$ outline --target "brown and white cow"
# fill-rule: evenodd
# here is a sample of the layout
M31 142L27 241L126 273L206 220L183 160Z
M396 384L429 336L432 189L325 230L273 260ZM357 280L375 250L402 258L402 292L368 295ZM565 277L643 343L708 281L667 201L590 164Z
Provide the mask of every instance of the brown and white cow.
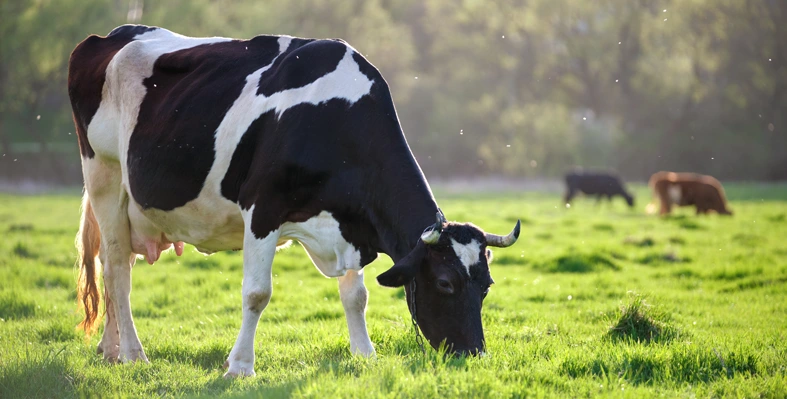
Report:
M433 348L444 342L455 353L477 353L485 349L480 307L493 281L489 272L487 246L512 246L519 234L519 222L507 237L485 233L476 226L445 221L402 132L388 86L376 68L344 41L260 35L249 40L185 37L162 28L128 25L116 28L106 37L91 35L76 47L69 62L69 92L79 141L85 185L82 222L78 240L81 263L79 299L87 314L81 325L88 332L95 328L99 309L98 258L103 266L107 320L98 349L109 361L147 360L135 328L130 307L131 269L138 255L153 263L171 245L180 256L185 241L204 253L243 248L242 325L226 364L227 376L254 375L254 338L258 321L272 294L271 268L276 248L292 240L299 241L323 276L336 277L349 328L351 352L369 356L375 353L365 324L366 293L362 269L382 252L394 259L394 267L377 277L380 284L393 287L404 286L408 303L415 303L417 321Z
M705 214L712 210L723 215L732 215L732 211L727 207L724 191L719 181L711 176L692 173L678 173L661 171L652 175L649 181L649 185L653 193L660 201L660 215L665 215L670 213L673 205L680 206L695 205L697 214Z

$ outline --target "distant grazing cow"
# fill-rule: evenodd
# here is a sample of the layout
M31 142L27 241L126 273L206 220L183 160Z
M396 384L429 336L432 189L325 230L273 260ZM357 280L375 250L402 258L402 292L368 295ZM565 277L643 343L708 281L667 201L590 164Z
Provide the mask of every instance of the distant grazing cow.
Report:
M626 191L622 182L619 177L611 173L584 171L574 171L565 175L565 182L567 187L567 191L564 198L564 203L569 204L574 197L580 192L589 195L595 195L599 201L605 196L608 200L617 195L623 196L630 208L634 206L634 198Z
M650 179L649 184L654 196L660 199L660 215L670 214L673 205L680 206L696 206L696 214L705 214L712 210L723 215L732 215L732 211L727 207L724 190L718 180L710 176L692 173L679 173L662 171L652 175Z
M487 246L504 247L514 244L519 234L519 222L508 236L489 235L474 225L446 222L419 167L406 142L386 82L376 68L344 41L304 39L286 36L258 36L248 40L185 37L161 28L125 25L117 28L105 37L91 35L75 48L70 58L68 87L81 153L85 191L78 245L81 266L78 297L87 314L81 325L88 333L95 328L99 307L97 256L103 266L107 319L98 351L109 361L147 361L134 324L130 307L131 267L139 254L153 264L168 247L180 255L185 241L205 253L243 248L242 324L235 344L227 359L225 376L254 375L254 339L258 321L272 294L271 266L277 247L295 239L300 242L322 275L337 278L349 330L351 351L367 356L375 354L365 323L367 293L361 271L382 251L396 263L377 278L380 285L404 288L409 309L433 348L445 342L452 352L475 354L485 349L480 308L491 284Z

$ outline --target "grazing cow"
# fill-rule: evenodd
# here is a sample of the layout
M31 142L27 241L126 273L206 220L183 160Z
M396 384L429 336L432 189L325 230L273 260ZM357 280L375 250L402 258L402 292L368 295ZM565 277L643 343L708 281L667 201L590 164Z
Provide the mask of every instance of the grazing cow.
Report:
M695 205L697 214L706 214L712 210L723 215L732 215L732 211L727 207L724 191L719 181L711 176L692 173L678 173L661 171L652 175L649 181L649 185L653 193L654 197L658 197L660 201L660 215L670 214L673 205L680 206Z
M362 271L382 251L396 263L377 278L380 285L404 288L410 311L433 348L445 342L452 352L475 355L485 349L480 309L491 284L487 246L510 247L519 236L519 222L507 237L486 233L475 226L445 221L402 132L387 84L377 69L344 41L304 39L286 36L258 36L248 40L185 37L162 28L126 25L116 28L106 37L91 35L74 49L69 64L69 92L80 148L85 186L82 218L78 242L80 265L79 300L87 315L80 325L89 334L97 322L100 299L96 256L103 266L107 320L97 351L110 361L147 361L130 310L131 269L138 254L152 264L164 250L173 246L179 256L186 241L205 253L243 248L242 322L238 337L227 359L225 376L254 375L254 338L258 321L272 294L271 269L276 249L294 239L300 242L319 271L327 277L337 277L341 299L346 315L352 352L368 356L375 354L365 324L366 292Z
M564 203L569 204L572 199L580 192L588 195L595 195L599 202L604 195L610 202L612 198L617 195L623 196L630 208L634 206L634 198L625 189L622 182L619 177L613 174L604 172L578 171L569 172L565 176L565 182L567 186L567 191L564 198Z

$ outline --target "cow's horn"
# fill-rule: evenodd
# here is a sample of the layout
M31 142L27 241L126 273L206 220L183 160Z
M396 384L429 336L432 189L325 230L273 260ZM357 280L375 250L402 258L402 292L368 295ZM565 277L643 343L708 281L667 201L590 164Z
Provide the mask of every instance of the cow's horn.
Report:
M443 212L438 211L436 215L436 223L428 228L421 236L421 240L426 244L436 244L439 240L442 230L443 224L447 221L442 213Z
M520 232L520 220L518 220L513 230L507 236L503 236L487 233L485 233L485 236L488 246L499 247L508 247L514 244L517 240L519 236Z

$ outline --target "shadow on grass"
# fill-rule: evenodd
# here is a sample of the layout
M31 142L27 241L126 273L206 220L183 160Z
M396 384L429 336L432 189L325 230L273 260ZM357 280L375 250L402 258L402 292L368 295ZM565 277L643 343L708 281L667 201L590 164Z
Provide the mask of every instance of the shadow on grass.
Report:
M639 247L651 247L655 245L655 240L650 237L637 238L629 236L624 239L623 243L627 245L631 245Z
M750 377L758 373L757 355L753 353L719 351L715 348L693 346L670 350L667 356L661 350L644 351L634 348L626 353L619 354L609 351L588 354L584 353L571 356L560 365L560 372L573 378L589 376L605 379L623 379L634 385L655 385L665 383L686 383L690 384L705 383L738 375Z
M148 347L147 352L149 359L164 359L173 363L179 363L190 364L205 370L216 370L221 369L231 348L229 346L217 343L216 342L203 345L183 344L172 342L166 342L162 344Z
M692 261L689 257L684 257L678 256L676 252L672 251L666 251L664 252L653 252L645 255L637 259L637 262L644 265L652 265L676 263L684 263Z
M5 319L22 319L32 317L36 314L36 303L13 292L6 292L1 294L0 295L0 318Z
M295 381L289 381L276 384L264 385L249 385L239 393L235 386L236 382L232 380L226 379L221 376L217 376L202 387L201 391L197 394L193 395L187 395L187 397L198 398L233 397L231 398L287 398L291 397L295 391L307 383L310 379L316 377L316 372L306 377Z
M75 379L63 354L64 348L57 351L52 351L45 353L36 353L26 352L15 358L3 360L0 370L0 398L19 398L28 397L57 398L69 398L76 397L74 383Z
M726 287L719 290L720 293L727 293L751 290L768 287L775 285L784 285L787 281L787 277L779 277L781 278L769 279L753 279L745 281L740 282L732 286Z

